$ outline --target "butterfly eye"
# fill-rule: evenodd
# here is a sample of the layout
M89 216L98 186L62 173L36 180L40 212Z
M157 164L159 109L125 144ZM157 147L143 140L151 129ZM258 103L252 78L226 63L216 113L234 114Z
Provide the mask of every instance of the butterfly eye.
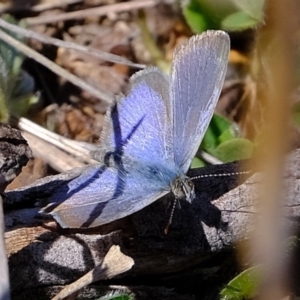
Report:
M194 189L194 185L193 183L188 177L184 176L183 178L181 177L176 178L173 182L171 186L171 189L176 199L183 199L189 202L191 202L195 197Z
M194 183L188 178L186 178L183 182L183 188L185 195L185 200L189 202L190 204L195 198Z
M194 184L190 179L187 183L190 189L190 190L194 190Z

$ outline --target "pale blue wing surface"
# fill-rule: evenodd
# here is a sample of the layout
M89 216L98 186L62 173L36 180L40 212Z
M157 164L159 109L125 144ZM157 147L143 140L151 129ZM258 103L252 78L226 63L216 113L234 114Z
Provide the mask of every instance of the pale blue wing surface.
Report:
M132 86L128 95L121 98L107 116L102 137L102 149L95 153L96 158L106 153L104 157L104 165L94 165L89 167L79 176L71 181L61 190L53 194L50 200L56 207L50 212L62 227L91 227L101 225L121 218L131 214L145 207L170 191L172 183L182 172L186 172L193 157L197 150L211 117L222 87L225 74L229 49L229 37L223 32L209 32L199 36L194 37L176 52L171 75L171 84L166 76L154 67L140 72L131 78Z
M67 186L52 196L49 202L56 206L51 213L62 227L89 227L104 224L131 214L143 208L170 191L171 182L176 178L178 171L173 159L173 155L169 97L169 80L159 69L152 68L139 72L131 78L132 85L129 93L118 101L107 116L102 137L102 148L93 155L101 157L104 151L108 155L109 164L90 166L83 174L69 182Z
M202 34L194 36L181 46L175 53L172 67L170 83L170 89L173 108L173 131L174 143L173 141L175 163L181 168L184 173L188 170L189 166L199 147L203 137L211 119L221 91L226 73L228 57L230 49L230 42L229 37L224 31L208 31Z
M145 207L169 192L169 182L171 179L167 176L157 178L157 174L153 173L153 169L141 170L134 165L132 170L121 172L117 169L99 165L90 165L83 174L69 182L66 188L59 191L51 197L50 202L57 206L49 212L63 228L76 228L93 227L108 223L131 214Z
M94 156L98 161L103 162L102 155L108 152L122 158L131 157L137 160L153 161L154 160L164 162L169 161L173 161L172 134L170 115L169 92L169 82L167 76L155 68L147 68L149 69L136 73L131 79L131 88L127 96L123 96L110 111L106 117L103 133L101 137L101 144L99 150L94 153Z

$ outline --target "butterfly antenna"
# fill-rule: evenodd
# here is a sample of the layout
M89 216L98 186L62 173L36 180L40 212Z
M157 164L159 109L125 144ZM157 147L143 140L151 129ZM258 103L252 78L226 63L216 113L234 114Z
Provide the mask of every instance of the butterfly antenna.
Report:
M164 228L164 233L167 235L169 231L170 226L172 223L173 216L174 214L175 208L177 204L178 199L176 198L175 198L172 208L169 220L167 225L165 229Z
M245 175L251 173L251 171L240 171L236 172L227 173L217 174L209 174L201 175L189 178L192 180L204 178L213 177L223 177L228 176Z

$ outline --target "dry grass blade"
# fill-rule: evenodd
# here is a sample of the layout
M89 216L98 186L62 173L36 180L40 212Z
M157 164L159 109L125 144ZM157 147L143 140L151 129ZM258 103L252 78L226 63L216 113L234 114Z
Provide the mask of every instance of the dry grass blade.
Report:
M59 0L53 1L53 0L47 3L41 3L33 6L30 10L30 11L37 12L41 12L47 10L58 8L61 8L69 5L76 4L84 2L84 0Z
M0 7L0 13L10 12L9 13L15 12L19 12L24 10L24 5L26 10L34 12L40 12L51 9L58 8L66 6L83 2L83 0L57 0L55 1L54 1L43 3L38 4L31 7L26 7L26 1L22 6L22 2L20 5L15 5L14 3L13 7L10 2L8 3L2 3Z
M44 43L54 45L58 47L63 47L69 49L76 50L101 59L115 63L127 65L131 67L138 68L145 68L145 65L133 63L125 58L119 56L114 54L105 52L95 49L76 44L76 43L62 41L58 39L52 38L18 26L7 22L0 18L0 27L4 28L10 31L20 34L24 36L38 40Z
M27 56L35 60L49 69L60 76L65 78L72 83L77 86L85 90L94 96L108 103L108 104L112 102L112 98L106 93L95 88L84 81L78 77L74 75L57 65L45 57L29 47L15 39L0 29L0 39L16 49Z
M134 264L134 262L132 258L123 254L120 250L120 247L113 245L110 249L104 258L103 262L78 280L71 284L65 287L59 294L55 296L52 300L60 300L65 298L86 286L96 281L113 278L114 277L131 269Z
M85 167L83 166L87 165L77 158L72 156L71 155L41 139L35 135L25 132L21 133L27 141L32 151L34 157L40 158L52 168L58 172L65 172L71 169L76 168Z
M87 143L74 141L67 138L63 137L44 128L36 124L25 118L20 118L18 123L18 127L26 133L30 134L32 139L36 137L42 140L46 143L39 151L38 148L38 144L36 140L29 144L34 152L38 151L40 158L43 152L45 156L49 156L49 151L44 152L45 146L49 147L49 144L53 146L57 147L67 153L73 157L77 157L81 162L90 163L96 163L92 158L91 160L89 153L94 150L96 146ZM77 167L82 166L82 163L77 162L74 166L72 162L70 166ZM52 158L57 162L58 158L55 154ZM59 171L64 171L66 170L65 166L63 169L59 168ZM42 157L47 161L49 161L49 157ZM49 162L52 166L54 163ZM68 166L67 169L70 169ZM57 167L54 168L57 169Z
M139 1L131 1L127 2L108 5L96 8L92 8L83 10L55 15L27 18L26 20L29 25L36 25L56 22L69 20L74 19L82 19L87 17L96 16L102 16L106 15L110 13L115 13L134 10L155 6L159 2L156 0L143 0Z
M213 165L220 164L224 163L218 159L210 154L202 150L199 151L199 156L206 162Z

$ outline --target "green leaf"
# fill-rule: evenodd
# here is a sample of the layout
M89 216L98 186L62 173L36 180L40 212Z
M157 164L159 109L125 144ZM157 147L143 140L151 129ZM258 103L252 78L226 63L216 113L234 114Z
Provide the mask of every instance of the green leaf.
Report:
M210 150L215 149L220 143L220 139L219 141L220 136L230 128L231 124L228 120L221 116L215 114L213 117L207 130L202 141L201 146L202 149L209 152Z
M198 157L194 157L193 159L190 167L191 169L196 168L200 168L205 166L206 164Z
M221 134L218 139L220 144L221 143L222 143L231 139L236 138L236 134L231 125L230 127Z
M33 94L35 82L29 74L21 69L22 64L24 59L24 55L14 48L2 41L0 44L0 121L4 122L7 121L10 115L24 115L32 104L37 102L38 100L37 96ZM9 15L3 15L2 18L11 23L19 26L24 27L25 23L21 21L19 22ZM21 35L15 33L7 32L10 35L22 42L25 42L25 38Z
M191 0L189 1L184 1L183 12L187 22L193 31L196 33L202 32L208 29L223 29L232 31L237 30L242 30L252 28L263 21L263 15L264 0L217 0L213 1L209 0Z
M8 76L9 78L8 71L6 65L1 56L0 57L0 122L7 122L9 117L9 109L6 101L8 96L7 88L8 84Z
M114 296L111 298L108 299L110 300L130 300L134 299L130 296L125 294L123 295Z
M221 23L222 30L223 29L229 31L239 31L244 30L255 27L260 21L260 20L254 18L250 15L247 13L243 11L239 11L232 14L226 17Z
M209 0L190 0L185 2L183 6L183 13L185 17L187 22L191 28L195 33L200 33L208 29L220 29L220 22L223 18L224 10L227 15L226 10L228 6L230 10L232 8L227 4L231 2L231 0L223 0L218 2Z
M254 149L254 146L252 142L244 138L236 138L229 140L222 143L215 149L209 152L211 154L219 159L224 162L229 162L239 160L246 159L251 157Z
M201 149L209 153L220 160L224 162L229 162L237 160L245 159L251 157L253 152L254 146L252 142L246 139L236 137L237 135L236 130L234 130L234 125L224 117L218 115L214 115L210 123L210 124L201 144ZM198 161L195 161L193 166L199 163Z
M198 11L193 9L192 7L187 6L183 8L183 14L188 24L194 33L200 33L208 29L207 21L206 21L204 16Z
M13 76L17 76L20 71L21 65L22 64L24 59L24 55L13 47L9 45L2 41L0 44L0 54L5 62L8 69L12 77ZM21 27L25 27L25 23L22 21L19 22L14 18L11 15L5 14L1 18L12 24L17 25ZM6 33L10 35L19 41L24 43L26 40L23 35L22 35L8 31L5 30L5 29L1 29L7 32Z
M257 295L258 287L260 282L261 274L261 265L258 265L245 270L228 283L228 284L220 293L220 300L240 300L253 298Z
M263 10L265 1L263 0L233 0L235 4L239 9L239 10L243 11L253 18L259 21L261 21L263 18Z

